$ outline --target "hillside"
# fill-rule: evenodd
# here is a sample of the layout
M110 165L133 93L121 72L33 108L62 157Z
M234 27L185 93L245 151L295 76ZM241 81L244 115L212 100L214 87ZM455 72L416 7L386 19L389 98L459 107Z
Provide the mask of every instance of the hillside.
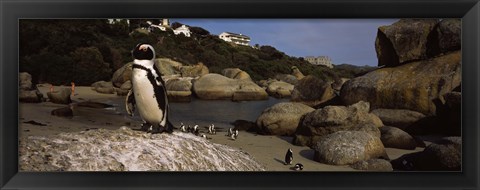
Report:
M31 72L34 83L50 82L57 85L68 84L73 81L80 85L87 85L100 80L110 80L113 72L125 64L131 61L130 49L140 42L152 44L157 52L157 57L166 57L187 64L197 64L201 62L209 68L210 72L220 73L223 68L237 67L249 73L254 80L273 78L276 73L291 73L291 67L296 66L306 75L314 75L322 79L333 80L342 77L352 77L349 70L341 69L331 69L321 66L313 66L301 58L289 56L273 47L267 45L256 48L241 46L225 42L201 27L190 26L193 33L191 38L181 35L174 35L170 28L166 31L156 30L150 33L137 28L143 26L141 20L131 20L130 27L125 21L111 24L105 19L98 19L94 20L20 20L20 72ZM178 26L180 23L173 23L172 26Z

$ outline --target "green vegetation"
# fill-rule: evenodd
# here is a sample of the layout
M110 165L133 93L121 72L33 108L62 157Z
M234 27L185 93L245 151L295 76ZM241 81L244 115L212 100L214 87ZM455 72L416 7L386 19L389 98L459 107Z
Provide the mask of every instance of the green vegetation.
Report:
M306 75L313 75L326 80L338 79L340 77L352 77L356 73L346 69L331 69L321 66L313 66L301 58L291 57L270 46L260 46L256 48L241 46L225 42L201 27L191 27L192 37L188 38L182 35L174 35L170 28L165 32L158 30L149 33L137 29L145 26L143 20L130 20L130 27L125 20L110 25L106 19L96 19L94 20L20 20L20 71L32 74L33 82L49 82L57 85L68 84L73 80L79 85L88 85L99 80L110 80L114 71L132 60L130 52L133 47L140 42L153 44L158 57L166 57L187 64L196 64L200 62L207 66L211 72L220 73L223 68L237 67L249 73L254 80L273 78L277 73L287 74L291 73L290 67L296 66ZM177 27L182 25L179 23L173 23Z

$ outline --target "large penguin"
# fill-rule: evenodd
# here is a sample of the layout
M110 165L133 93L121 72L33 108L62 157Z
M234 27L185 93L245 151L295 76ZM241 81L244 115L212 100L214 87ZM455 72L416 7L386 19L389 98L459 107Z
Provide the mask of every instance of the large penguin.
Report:
M148 44L140 43L131 51L134 59L132 67L132 75L131 79L132 83L132 88L129 92L126 98L126 109L129 115L133 115L136 106L141 117L144 122L141 129L148 132L155 133L169 132L170 134L173 130L173 125L169 122L168 117L169 106L166 92L165 83L161 78L161 74L154 64L155 54L154 48Z

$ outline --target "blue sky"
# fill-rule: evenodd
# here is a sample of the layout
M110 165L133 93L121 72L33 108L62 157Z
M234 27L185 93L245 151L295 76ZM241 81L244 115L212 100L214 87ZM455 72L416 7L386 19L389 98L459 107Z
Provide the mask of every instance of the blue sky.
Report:
M324 55L329 56L334 64L346 63L356 65L364 65L377 66L377 61L374 44L378 27L384 25L388 25L393 23L398 19L171 19L170 22L178 22L192 26L199 26L217 35L225 31L244 34L251 37L251 45L257 44L262 45L270 45L289 55L299 57Z

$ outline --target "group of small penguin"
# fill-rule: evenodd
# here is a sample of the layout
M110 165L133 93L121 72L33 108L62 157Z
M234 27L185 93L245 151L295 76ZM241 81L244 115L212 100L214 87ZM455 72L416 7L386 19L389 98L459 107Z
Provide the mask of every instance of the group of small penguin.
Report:
M287 151L286 155L285 156L285 165L291 165L293 160L293 153L290 147ZM297 163L292 169L297 171L302 170L303 170L303 164L299 163Z
M228 136L232 139L230 140L234 140L238 138L239 131L237 130L239 129L232 130L234 129L230 128L229 129L227 132L226 136Z
M192 128L189 124L187 128L181 121L180 131L187 133L192 133L196 135L197 136L204 137L202 138L207 138L207 136L199 131L199 127L198 125L194 125ZM208 127L208 133L213 135L216 134L216 130L214 124L210 124Z

